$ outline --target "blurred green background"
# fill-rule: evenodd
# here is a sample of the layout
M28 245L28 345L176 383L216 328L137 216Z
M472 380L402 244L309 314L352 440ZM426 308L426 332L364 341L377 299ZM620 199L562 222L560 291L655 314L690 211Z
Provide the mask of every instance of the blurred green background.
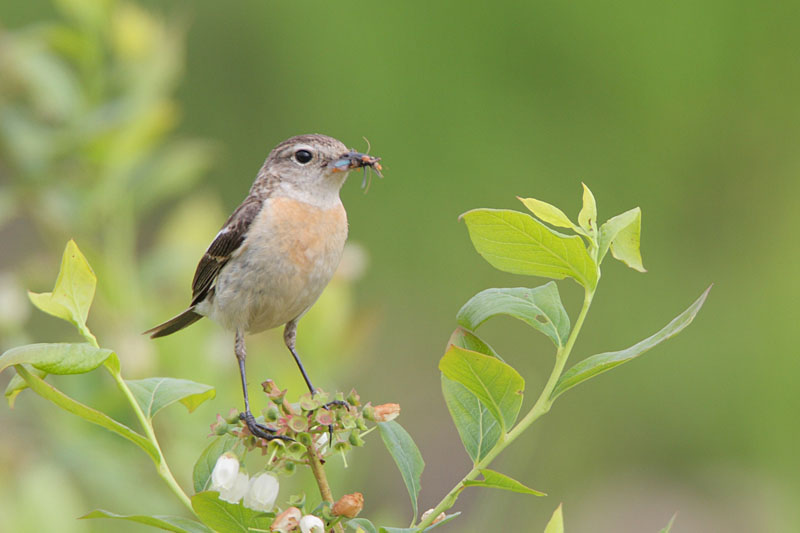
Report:
M357 388L365 400L402 403L401 423L413 434L426 460L420 508L432 507L469 467L441 396L437 366L459 307L476 292L491 286L537 285L543 281L496 272L473 251L458 214L473 207L522 207L513 196L534 196L577 214L582 180L593 189L603 220L639 204L643 211L643 275L610 260L575 354L575 358L628 346L660 328L714 282L710 299L694 324L682 335L635 362L569 393L494 466L551 495L545 499L500 492L468 490L458 502L464 515L446 531L540 531L560 501L569 533L658 531L676 511L675 532L790 532L800 530L800 459L798 312L800 124L799 3L726 1L624 2L277 2L272 0L148 2L29 0L0 6L0 350L33 341L77 340L68 326L31 309L23 290L50 291L65 241L73 236L99 274L98 296L88 322L102 345L118 350L127 378L167 375L215 384L219 396L190 415L174 406L155 421L178 481L190 487L191 466L207 442L208 423L242 402L230 336L208 321L158 342L138 334L184 308L195 263L227 215L243 198L269 149L291 134L325 132L362 151L367 136L387 175L364 196L355 173L342 192L352 226L346 267L299 329L299 349L315 383L328 390ZM147 459L126 442L65 414L27 391L12 410L0 408L0 530L12 532L141 531L133 526L74 520L97 506L121 513L181 513L178 503L160 482ZM335 492L362 491L367 499L364 514L378 522L405 525L410 515L403 483L382 445L373 437L367 449L351 456L349 470L330 462ZM552 351L545 338L508 319L487 324L483 336L527 378L529 406L550 370ZM274 331L249 339L251 386L268 376L299 394L303 382ZM65 390L134 424L109 378L100 373L55 381ZM560 285L573 320L582 294L567 280ZM295 475L281 494L304 488L316 497L308 474ZM3 388L13 372L0 375Z

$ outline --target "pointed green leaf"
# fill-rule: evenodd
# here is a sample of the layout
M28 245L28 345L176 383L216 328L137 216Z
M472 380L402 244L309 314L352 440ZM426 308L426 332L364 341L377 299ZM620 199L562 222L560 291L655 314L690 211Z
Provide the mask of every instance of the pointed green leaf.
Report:
M422 457L415 443L406 430L395 421L381 422L377 424L382 440L396 463L409 493L412 505L414 522L418 513L418 495L421 488L420 479L425 465Z
M475 209L461 215L467 225L471 239L476 249L491 265L500 270L512 273L560 279L571 277L585 287L593 289L597 282L597 268L579 236L566 236L552 230L527 214L509 210Z
M661 531L660 529L660 533L670 533L672 527L674 522L677 515L673 515L668 524Z
M125 380L137 401L147 417L152 418L161 409L177 401L181 401L191 413L198 406L208 399L215 398L216 390L211 386L194 382L188 380L163 377L154 377L140 380Z
M602 261L608 251L612 241L622 229L634 223L636 219L641 217L641 211L638 207L613 217L604 223L600 228L598 239L598 255L599 261Z
M492 317L502 314L519 319L548 336L557 347L563 346L570 334L570 321L561 301L555 282L550 282L542 286L534 288L495 288L482 291L471 298L460 310L457 315L457 320L460 325L469 330L475 330L485 321Z
M95 510L79 518L82 519L106 518L124 520L152 526L160 529L177 533L213 533L211 529L196 521L182 517L158 515L153 516L139 515L122 515L103 510Z
M495 418L479 399L463 385L442 375L442 390L447 406L466 451L475 464L488 454L498 441L502 433L501 426Z
M691 323L703 305L711 288L711 285L692 305L674 319L666 326L654 335L624 350L598 354L587 358L577 364L563 374L557 383L550 398L554 399L567 390L599 374L609 370L634 358L679 333Z
M40 378L27 371L22 365L15 365L17 372L34 392L65 410L74 414L90 422L105 428L129 440L144 450L158 466L160 462L160 457L158 452L149 440L125 425L120 423L103 413L87 406L73 399Z
M601 262L610 247L614 257L630 267L641 272L647 271L643 267L640 249L641 217L641 209L637 207L612 218L601 226L598 242L599 251L598 257Z
M596 231L597 217L597 210L595 198L589 188L582 182L583 189L582 208L578 217L578 221L581 227L588 232L592 232Z
M216 437L201 454L194 466L193 471L193 486L196 493L204 491L208 489L210 484L211 474L218 458L224 453L233 449L241 442L239 438L229 434Z
M490 345L484 341L471 331L459 326L453 332L448 342L448 345L452 344L460 347L494 357L502 361L503 360Z
M546 494L528 487L517 481L503 474L487 469L481 469L480 472L484 479L482 480L469 480L464 482L464 486L471 486L492 488L496 488L525 494L529 494L537 496L546 496Z
M444 376L463 385L483 403L492 415L500 423L503 434L513 426L522 403L522 393L524 389L524 380L517 371L507 364L492 357L480 353L467 350L451 345L440 361L439 368Z
M442 390L447 406L466 451L473 461L477 462L485 457L498 441L501 434L501 427L485 405L472 393L465 386L442 375ZM459 326L450 337L449 343L462 348L498 358L502 361L493 349L475 334Z
M517 198L538 218L543 221L556 227L569 228L574 228L575 226L563 211L556 207L548 203L532 198Z
M12 365L28 364L41 371L52 374L64 375L85 373L95 369L106 361L114 353L110 350L98 348L86 343L73 344L69 343L38 343L12 348L0 356L0 372Z
M49 293L37 293L29 292L29 296L33 304L44 312L63 319L69 321L85 334L89 332L85 327L87 317L95 293L96 277L89 264L72 239L67 244L62 257L61 267L53 291Z
M208 526L218 533L251 533L251 528L268 531L275 515L271 513L266 513L249 509L240 504L232 504L219 499L217 492L211 491L197 493L191 497L192 506L199 518Z
M562 504L560 504L553 514L544 531L544 533L564 533L564 526L563 519Z

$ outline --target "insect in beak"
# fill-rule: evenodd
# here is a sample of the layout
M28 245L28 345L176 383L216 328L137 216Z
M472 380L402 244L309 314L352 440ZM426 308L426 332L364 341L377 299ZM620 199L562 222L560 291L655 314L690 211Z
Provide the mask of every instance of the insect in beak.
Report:
M364 168L364 179L362 184L362 188L367 188L367 168L372 169L379 177L383 177L381 172L382 167L380 163L381 158L358 152L351 151L344 154L338 159L330 164L334 172L345 172L353 169L360 168Z

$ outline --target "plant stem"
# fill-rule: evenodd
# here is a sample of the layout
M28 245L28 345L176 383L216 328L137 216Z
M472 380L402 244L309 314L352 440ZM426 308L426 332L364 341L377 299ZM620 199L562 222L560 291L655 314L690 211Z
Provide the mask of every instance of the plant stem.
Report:
M323 501L328 503L332 506L334 501L325 470L321 461L313 444L308 447L308 463L316 480ZM335 523L332 528L338 533L344 533L344 527L339 523Z
M107 361L104 366L111 375L133 410L143 429L147 438L151 443L157 452L158 458L156 465L157 471L159 475L178 498L191 512L195 515L190 499L177 482L170 469L155 434L151 421L147 418L121 375L118 364L110 365ZM94 346L99 348L96 338L85 325L80 325L79 329L88 342Z
M178 498L194 515L195 513L189 498L174 478L158 442L151 421L147 418L127 385L119 372L106 365L106 368L114 379L118 387L126 398L131 406L144 431L147 438L153 445L157 451L158 455L157 471L159 475Z
M459 494L465 487L465 482L473 480L480 474L480 470L487 468L492 461L509 445L515 440L541 416L549 411L553 402L551 395L563 371L564 367L582 327L594 296L594 290L586 290L583 305L568 339L564 346L557 349L555 363L549 378L535 403L530 410L508 433L504 435L486 456L475 464L472 469L440 502L425 520L421 521L417 528L422 531L431 524L439 514L451 508L455 503Z

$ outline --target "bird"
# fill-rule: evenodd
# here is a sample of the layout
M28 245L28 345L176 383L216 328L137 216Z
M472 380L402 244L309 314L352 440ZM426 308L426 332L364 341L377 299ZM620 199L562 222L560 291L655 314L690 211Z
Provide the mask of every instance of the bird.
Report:
M207 316L234 334L234 352L238 363L243 392L245 411L239 415L253 435L269 440L280 437L273 430L257 422L250 409L245 368L246 353L245 336L283 326L283 339L298 367L311 394L316 392L296 350L297 325L301 317L311 308L333 276L341 258L348 232L347 216L339 194L350 170L358 168L371 169L381 176L380 158L349 149L339 140L321 134L306 134L292 137L278 144L269 154L259 171L246 197L227 220L199 261L192 282L192 298L190 306L178 315L144 332L154 338L170 335Z

